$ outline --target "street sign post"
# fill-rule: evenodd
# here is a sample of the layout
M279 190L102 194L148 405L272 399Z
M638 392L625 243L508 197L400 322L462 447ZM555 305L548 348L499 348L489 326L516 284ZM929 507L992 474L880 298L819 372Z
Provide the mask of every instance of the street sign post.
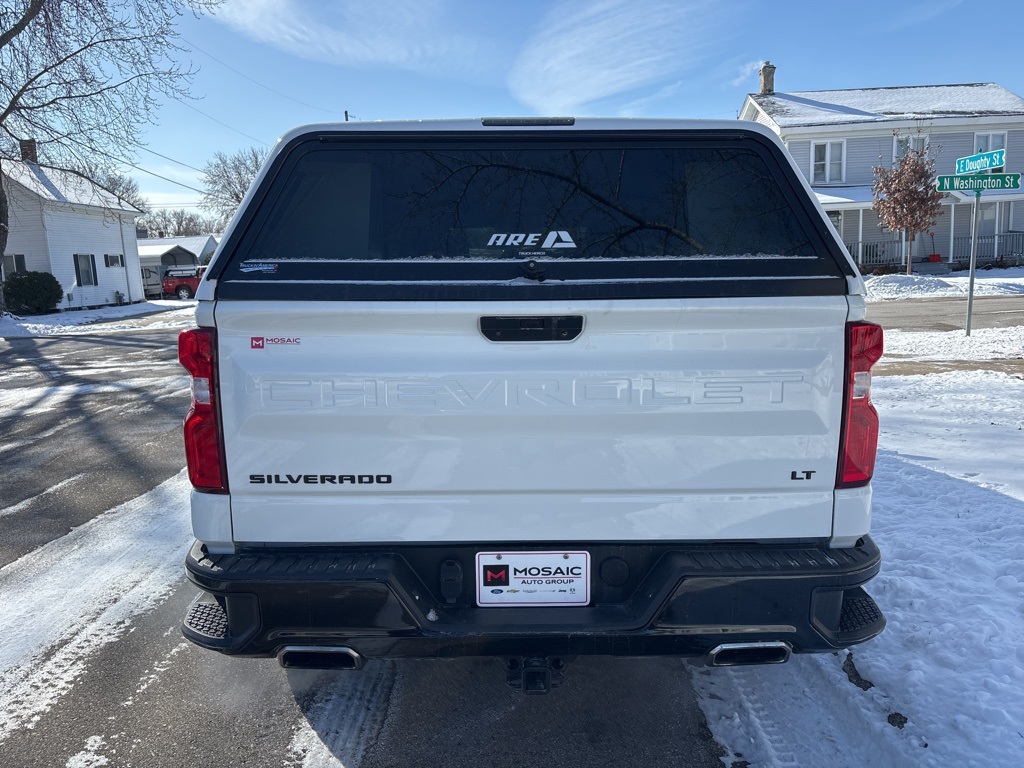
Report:
M971 336L971 328L980 218L980 201L982 191L1006 190L1021 189L1021 173L989 173L992 169L1004 168L1006 161L1006 149L999 149L956 159L955 175L942 175L936 177L936 186L940 192L975 192L975 200L973 213L967 312L965 324L966 336Z
M1005 148L988 152L981 152L971 156L956 159L956 169L955 173L958 175L990 170L1003 167L1005 164Z
M939 192L977 192L995 190L1021 189L1021 173L992 174L982 173L975 175L941 175L936 177L936 182Z

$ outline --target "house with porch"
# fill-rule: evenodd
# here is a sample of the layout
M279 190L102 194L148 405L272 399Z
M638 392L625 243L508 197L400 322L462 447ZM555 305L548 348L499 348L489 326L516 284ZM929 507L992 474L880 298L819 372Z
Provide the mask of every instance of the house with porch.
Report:
M40 271L52 273L61 284L65 295L61 309L74 309L140 301L144 298L135 231L135 218L142 215L138 209L80 175L38 164L34 141L22 141L20 161L5 159L0 166L0 180L7 195L9 207L9 229L6 247L0 261L0 278L4 279L17 272Z
M997 149L1006 149L1006 166L998 172L1024 172L1024 99L993 83L872 88L822 91L776 92L774 66L767 62L761 69L760 93L747 95L738 118L760 122L779 134L855 259L866 271L883 264L906 264L906 246L902 233L886 230L872 209L873 167L891 167L910 149L930 148L938 175L955 173L955 159ZM911 254L915 271L943 271L969 261L975 193L953 192L946 194L941 213L931 231L918 237ZM998 258L1024 264L1024 189L985 192L981 195L978 258L980 264Z

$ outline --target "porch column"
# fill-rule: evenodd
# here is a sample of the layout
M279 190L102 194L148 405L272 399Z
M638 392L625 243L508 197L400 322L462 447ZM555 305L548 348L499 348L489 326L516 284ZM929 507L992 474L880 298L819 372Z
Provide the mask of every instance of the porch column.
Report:
M863 265L863 217L864 209L858 209L859 214L858 227L858 246L857 261L859 265Z
M949 255L947 261L949 263L953 263L955 242L955 219L956 201L954 200L951 206L950 242L949 251Z
M994 247L993 258L999 258L999 237L1001 220L1000 217L1001 210L1000 209L1000 202L996 200L995 205L994 239Z

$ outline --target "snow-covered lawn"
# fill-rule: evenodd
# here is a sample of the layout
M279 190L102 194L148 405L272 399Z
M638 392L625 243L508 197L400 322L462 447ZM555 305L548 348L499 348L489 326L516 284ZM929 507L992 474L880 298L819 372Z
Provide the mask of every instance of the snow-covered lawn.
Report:
M139 329L139 316L161 314L161 321L146 322L146 328L183 328L193 324L196 301L153 300L129 305L104 307L90 310L72 310L48 315L19 317L7 315L0 318L0 338L25 337L94 333L101 329L96 327L100 323L103 332Z
M894 357L907 360L926 361L936 361L1018 359L1024 358L1024 326L974 329L970 338L962 330L942 332L930 332L886 330L884 338L885 356L882 361L890 361Z
M967 297L969 272L953 272L943 276L907 275L896 274L865 277L868 302L914 298ZM1006 269L976 270L975 296L1024 295L1024 266Z
M698 670L693 674L701 705L717 738L733 753L724 763L742 758L757 766L1024 766L1024 379L990 371L959 371L935 374L876 378L872 390L882 418L879 458L875 476L873 534L883 553L882 573L867 587L889 620L883 635L852 650L856 671L874 687L864 690L852 684L843 666L848 654L801 657L779 667Z

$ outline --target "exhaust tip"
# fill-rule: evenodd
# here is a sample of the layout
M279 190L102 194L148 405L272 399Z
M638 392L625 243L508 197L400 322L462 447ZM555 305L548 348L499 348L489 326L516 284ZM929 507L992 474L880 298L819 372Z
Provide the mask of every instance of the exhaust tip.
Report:
M721 644L710 651L708 655L708 661L711 666L733 666L767 664L780 664L789 661L792 650L788 642L780 641L741 643Z
M286 669L338 670L357 670L363 667L363 657L353 649L346 647L289 646L279 652L278 659L280 666Z

